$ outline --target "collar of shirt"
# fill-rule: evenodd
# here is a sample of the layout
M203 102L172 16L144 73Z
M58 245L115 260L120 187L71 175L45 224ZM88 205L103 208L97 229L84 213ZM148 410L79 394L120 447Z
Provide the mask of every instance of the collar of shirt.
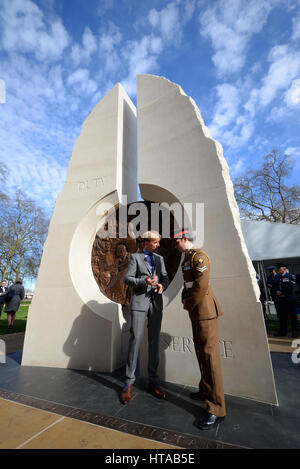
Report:
M148 261L149 260L154 259L154 257L153 253L149 253L145 248L143 248L143 252L145 255Z

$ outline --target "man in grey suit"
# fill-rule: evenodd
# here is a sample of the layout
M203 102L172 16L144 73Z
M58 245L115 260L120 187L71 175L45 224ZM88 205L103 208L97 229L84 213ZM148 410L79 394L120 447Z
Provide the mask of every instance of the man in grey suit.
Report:
M165 394L161 389L158 381L157 370L159 362L159 338L161 326L163 304L162 297L162 293L167 287L169 283L163 257L153 252L159 247L160 238L160 234L153 231L149 231L143 235L144 241L144 249L140 252L131 254L125 279L125 283L132 286L132 297L130 306L131 310L131 325L129 347L126 369L126 383L121 396L121 400L124 404L130 402L132 395L132 388L135 381L135 374L140 346L143 336L146 318L148 318L148 361L149 389L152 394L161 399L165 399Z

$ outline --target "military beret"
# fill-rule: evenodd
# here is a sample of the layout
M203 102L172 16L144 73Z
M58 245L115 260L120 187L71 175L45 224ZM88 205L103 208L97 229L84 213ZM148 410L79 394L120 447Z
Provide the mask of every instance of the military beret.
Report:
M190 233L189 229L187 228L182 228L177 230L176 230L172 236L171 235L171 240L182 239L183 237L187 237Z
M286 264L282 263L278 263L276 264L277 268L283 267L287 268L288 266Z

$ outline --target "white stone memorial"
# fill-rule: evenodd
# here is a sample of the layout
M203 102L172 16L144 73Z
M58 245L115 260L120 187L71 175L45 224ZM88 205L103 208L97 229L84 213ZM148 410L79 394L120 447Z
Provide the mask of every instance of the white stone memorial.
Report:
M149 75L140 75L138 79L137 97L138 123L139 182L143 199L161 202L204 203L204 248L211 260L211 285L225 313L219 320L221 359L225 393L277 404L273 374L255 271L249 257L242 233L240 219L228 167L220 144L212 139L195 103L179 86L163 78ZM162 329L160 374L167 381L198 386L199 374L193 343L191 325L187 312L182 309L179 287L182 283L182 274L180 269L164 296L164 311ZM202 234L196 232L195 246L202 247ZM146 373L145 352L142 370Z
M91 252L99 222L105 215L97 208L106 202L116 205L121 201L122 194L126 194L130 203L137 200L137 171L142 199L156 202L204 204L204 249L211 258L211 283L225 314L219 319L221 356L225 393L270 403L277 404L272 368L254 268L249 258L242 234L239 215L227 166L220 144L212 139L193 100L186 95L180 87L164 78L150 75L138 76L137 111L119 83L99 102L83 125L81 134L75 144L69 165L65 187L58 197L46 241L34 296L29 312L24 347L22 365L59 367L110 372L122 365L126 358L126 343L129 327L120 305L111 301L101 293L92 273ZM164 311L161 335L160 375L165 381L197 387L200 376L193 344L191 326L187 312L182 309L180 298L182 276L180 268L164 295ZM146 338L141 351L141 373L146 375ZM202 242L202 235L197 226L195 245Z
M100 291L91 270L91 252L101 214L96 210L108 204L118 204L122 193L127 193L129 201L136 201L136 174L137 170L136 149L136 109L120 84L116 84L96 106L83 124L81 133L75 143L69 164L66 182L63 190L57 199L44 248L35 291L29 311L23 352L22 365L43 366L110 371L120 366L122 362L122 326L124 322L121 305L109 301Z

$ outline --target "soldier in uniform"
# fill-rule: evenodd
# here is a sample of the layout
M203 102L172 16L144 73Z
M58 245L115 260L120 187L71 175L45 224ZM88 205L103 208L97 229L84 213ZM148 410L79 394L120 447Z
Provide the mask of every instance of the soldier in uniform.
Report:
M174 247L180 251L185 253L185 257L182 265L182 269L184 281L184 287L182 293L182 300L184 309L188 310L192 325L194 343L201 374L201 379L199 385L199 391L195 393L191 393L190 397L195 400L205 400L207 413L203 420L198 422L197 426L202 429L207 429L213 427L225 417L226 413L220 358L218 326L218 317L223 314L220 306L209 284L210 262L208 255L203 251L194 247L188 229L175 231L173 238L174 242Z
M274 301L274 304L277 311L277 303L278 299L277 294L277 286L279 278L279 275L276 270L276 266L272 265L273 266L268 266L267 269L269 271L269 275L267 277L267 282L266 282L270 292L272 300Z
M266 281L269 292L271 296L271 298L274 303L274 305L278 319L279 319L278 299L277 292L278 287L277 287L279 279L279 275L276 270L276 265L272 265L267 267L269 274L267 277Z
M290 315L291 320L292 332L292 338L298 337L298 328L296 307L297 305L297 300L295 292L296 284L296 279L295 275L290 274L287 269L287 265L281 263L277 264L279 274L277 284L277 303L278 313L280 325L280 329L276 336L286 336L288 329L288 319Z

